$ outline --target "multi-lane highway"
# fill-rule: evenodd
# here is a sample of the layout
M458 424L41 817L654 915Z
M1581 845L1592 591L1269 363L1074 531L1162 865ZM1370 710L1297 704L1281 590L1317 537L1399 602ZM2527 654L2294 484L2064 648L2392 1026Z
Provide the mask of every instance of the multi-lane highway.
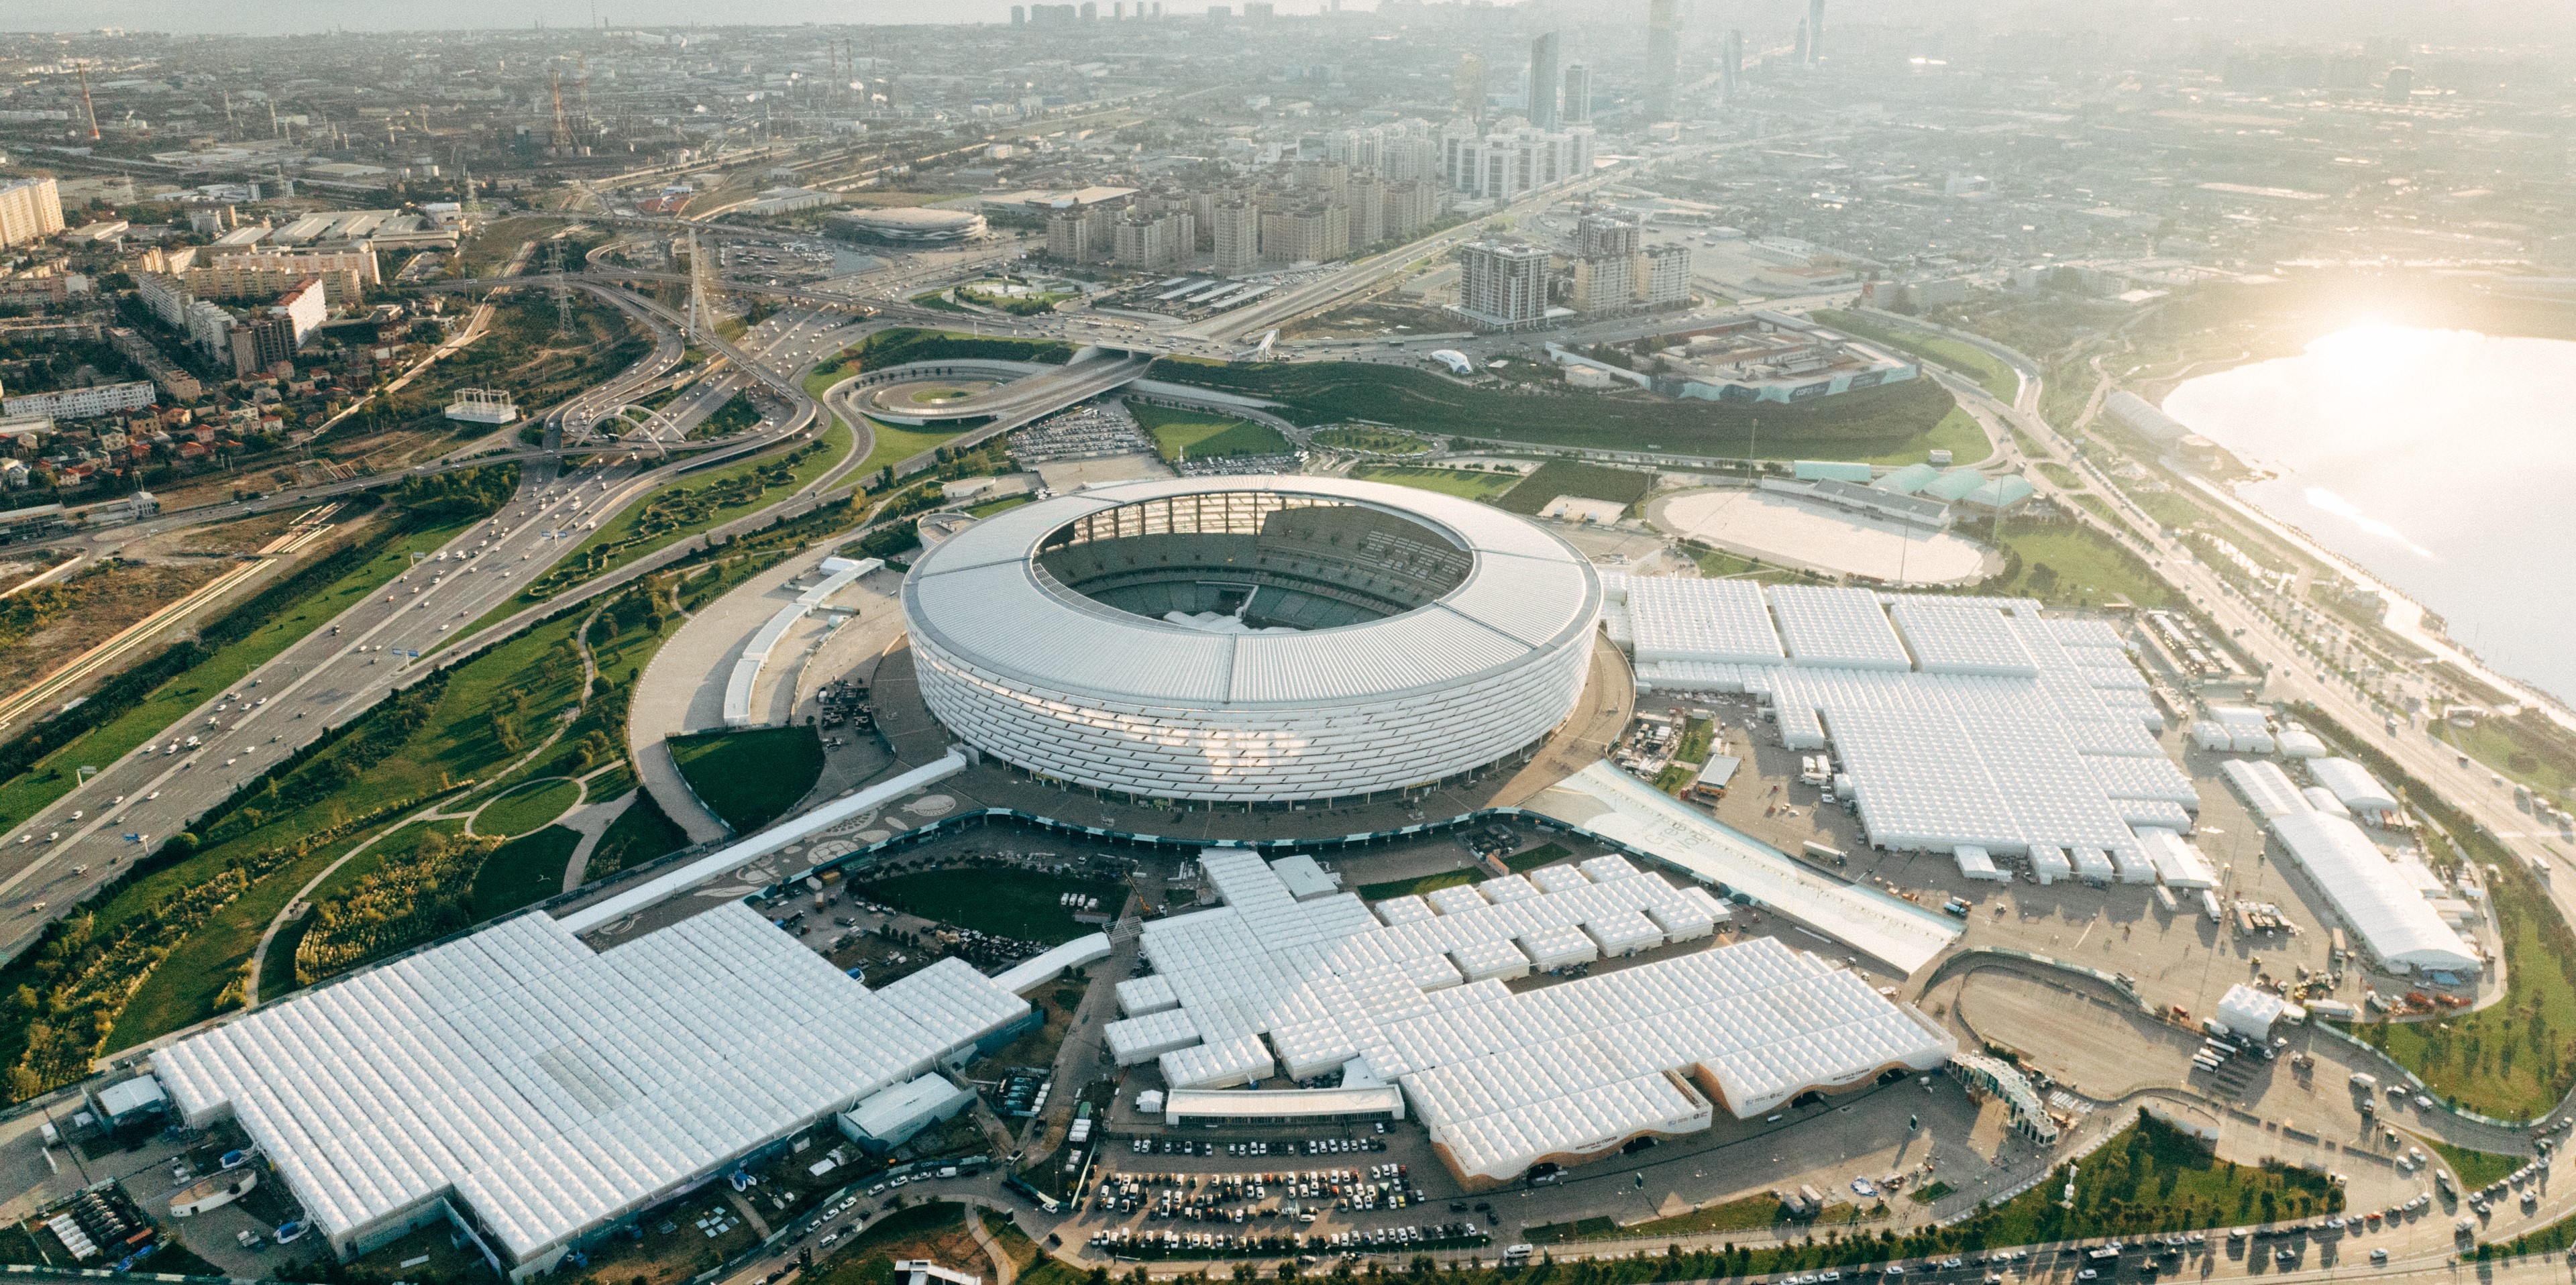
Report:
M421 667L468 653L455 636L541 574L595 526L687 464L642 470L627 457L602 456L559 475L554 459L541 452L526 452L520 490L501 512L455 538L222 692L213 694L142 748L110 764L63 798L0 837L0 959L21 950L49 921L240 786L421 673ZM842 319L801 313L773 318L745 336L744 345L801 369ZM806 399L803 414L766 422L731 443L746 451L788 439L810 424L814 406ZM685 542L575 591L589 595L623 583L688 551ZM728 527L768 520L767 514L804 502L856 465L857 451L829 476ZM560 597L491 626L476 638L498 637L566 600ZM744 347L725 343L729 357L769 379L793 380L767 372Z

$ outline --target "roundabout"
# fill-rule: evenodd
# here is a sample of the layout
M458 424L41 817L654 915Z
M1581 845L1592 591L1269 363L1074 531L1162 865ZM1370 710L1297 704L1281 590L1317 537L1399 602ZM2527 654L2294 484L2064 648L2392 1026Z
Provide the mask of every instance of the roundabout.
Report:
M892 414L917 413L926 409L936 409L986 393L999 385L994 380L975 380L926 379L894 383L868 390L859 398L870 410Z

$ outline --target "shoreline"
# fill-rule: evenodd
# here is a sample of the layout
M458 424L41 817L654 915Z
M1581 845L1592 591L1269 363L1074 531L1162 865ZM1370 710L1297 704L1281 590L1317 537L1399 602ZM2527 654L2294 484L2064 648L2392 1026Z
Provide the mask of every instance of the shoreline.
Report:
M2228 507L2231 511L2380 594L2386 604L2379 627L2446 662L2527 707L2539 709L2565 729L2576 733L2576 706L2535 685L2499 672L2463 645L2442 634L2429 633L2420 625L2426 606L2348 556L2329 549L2293 523L2236 494L2233 489L2192 471L2181 471L2182 478L2197 491Z

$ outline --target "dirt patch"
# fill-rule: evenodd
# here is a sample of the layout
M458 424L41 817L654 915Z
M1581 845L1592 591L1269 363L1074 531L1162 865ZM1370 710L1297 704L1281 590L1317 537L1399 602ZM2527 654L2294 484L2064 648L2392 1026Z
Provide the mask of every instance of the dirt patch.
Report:
M63 599L60 610L52 610L22 638L0 650L0 693L19 690L161 608L169 605L229 569L227 562L210 561L157 564L122 563L78 574L59 584ZM47 586L28 593L37 595L57 586Z
M148 537L129 546L129 551L145 555L218 555L254 553L284 533L306 509L282 508L276 511L230 521Z

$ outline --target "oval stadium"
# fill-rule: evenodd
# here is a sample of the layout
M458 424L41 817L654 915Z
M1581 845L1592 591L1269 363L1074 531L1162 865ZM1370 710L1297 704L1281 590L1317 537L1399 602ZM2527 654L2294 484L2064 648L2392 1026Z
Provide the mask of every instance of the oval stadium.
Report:
M848 210L830 216L858 233L884 242L918 244L955 242L983 235L986 229L985 216L970 211L911 207Z
M1344 798L1437 782L1499 761L1544 739L1570 713L1582 687L1603 587L1587 561L1556 535L1491 507L1409 488L1335 478L1268 476L1164 480L1104 486L1006 511L934 547L906 578L901 595L925 704L950 731L976 748L1043 777L1138 797L1257 803Z

